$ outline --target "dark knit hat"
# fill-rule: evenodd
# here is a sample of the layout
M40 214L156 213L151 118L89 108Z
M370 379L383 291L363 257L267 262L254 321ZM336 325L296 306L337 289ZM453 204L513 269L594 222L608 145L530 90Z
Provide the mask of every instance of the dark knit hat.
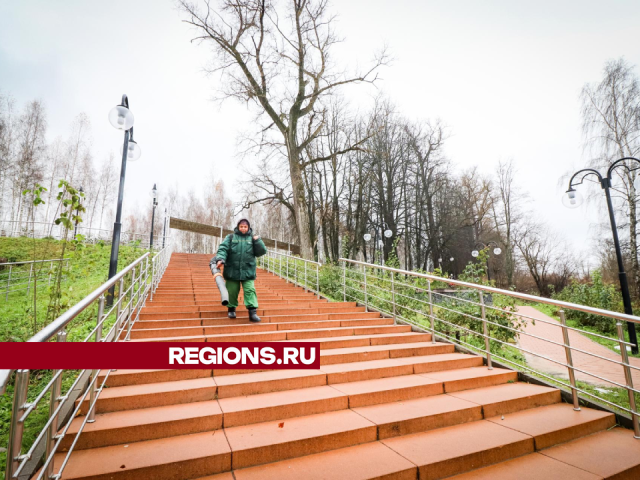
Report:
M251 227L250 221L245 218L238 220L237 226L239 229L240 224L245 223L247 224L250 229Z

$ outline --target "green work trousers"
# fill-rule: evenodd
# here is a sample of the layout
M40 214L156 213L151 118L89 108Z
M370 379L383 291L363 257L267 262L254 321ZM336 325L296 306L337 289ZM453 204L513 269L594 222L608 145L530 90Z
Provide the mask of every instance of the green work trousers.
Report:
M241 285L244 293L244 304L249 309L254 309L258 308L258 300L254 284L254 280L237 281L235 280L226 280L226 286L229 296L228 308L234 308L238 306L238 297L240 290Z

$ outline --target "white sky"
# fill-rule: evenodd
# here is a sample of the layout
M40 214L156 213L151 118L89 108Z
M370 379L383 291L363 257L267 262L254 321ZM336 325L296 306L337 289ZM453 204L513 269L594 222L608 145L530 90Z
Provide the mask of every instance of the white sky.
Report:
M515 158L519 181L531 196L530 207L556 230L572 240L577 251L589 247L590 223L595 218L593 206L575 211L562 208L558 178L588 162L582 151L578 95L584 83L599 80L605 60L622 56L635 65L640 64L637 27L640 21L640 1L524 1L500 0L413 1L346 0L332 4L339 17L338 32L346 38L335 55L347 65L362 64L386 42L395 60L392 66L383 70L379 89L397 104L399 112L413 119L440 117L454 133L447 146L447 155L461 167L476 165L489 174L499 159ZM148 191L155 182L160 189L172 184L200 190L211 167L225 181L232 196L241 173L236 160L236 137L253 117L247 107L229 100L220 108L212 102L218 79L202 73L209 58L207 47L189 43L192 35L171 0L111 0L105 3L76 0L2 1L0 5L0 91L12 94L20 104L35 98L43 99L48 113L50 139L68 134L71 121L80 112L87 112L93 124L94 154L99 158L119 149L123 135L108 124L107 113L127 93L135 116L135 137L142 149L142 159L128 166L125 199L129 207L149 202ZM377 91L366 87L363 91L345 90L353 105L365 109Z

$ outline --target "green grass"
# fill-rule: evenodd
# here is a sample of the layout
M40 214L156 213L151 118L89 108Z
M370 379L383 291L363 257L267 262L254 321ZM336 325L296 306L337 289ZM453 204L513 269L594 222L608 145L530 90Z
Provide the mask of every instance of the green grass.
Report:
M36 306L34 310L32 292L28 298L25 291L11 293L7 302L4 295L0 295L0 342L16 342L25 341L46 325L46 314L50 290L46 283L40 283L37 289ZM107 280L110 252L110 245L98 244L85 246L77 250L67 250L66 257L70 258L68 278L62 285L62 312L74 305ZM34 259L52 259L61 253L61 242L55 240L20 238L0 238L0 255L15 261L29 261ZM49 399L47 395L26 421L24 434L23 453L28 449L47 420ZM96 318L96 308L90 308L67 326L68 341L82 341L95 326ZM6 448L8 444L8 434L14 385L10 384L5 395L0 396L0 448ZM36 370L31 372L29 386L29 399L33 400L45 385L51 380L52 370ZM119 252L119 271L144 254L144 250L128 246L121 246ZM66 371L63 378L63 392L69 388L77 375L78 371ZM6 463L6 451L0 453L0 479L3 479ZM112 317L103 330L105 334L113 322Z

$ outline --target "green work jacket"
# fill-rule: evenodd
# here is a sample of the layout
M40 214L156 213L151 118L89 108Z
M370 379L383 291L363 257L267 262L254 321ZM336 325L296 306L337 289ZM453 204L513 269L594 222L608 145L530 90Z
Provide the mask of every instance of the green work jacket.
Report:
M256 258L266 254L267 250L261 238L257 240L253 240L252 228L246 234L242 234L236 226L233 234L228 235L219 247L216 256L218 260L222 260L225 264L223 273L224 279L237 281L254 280L256 277Z

